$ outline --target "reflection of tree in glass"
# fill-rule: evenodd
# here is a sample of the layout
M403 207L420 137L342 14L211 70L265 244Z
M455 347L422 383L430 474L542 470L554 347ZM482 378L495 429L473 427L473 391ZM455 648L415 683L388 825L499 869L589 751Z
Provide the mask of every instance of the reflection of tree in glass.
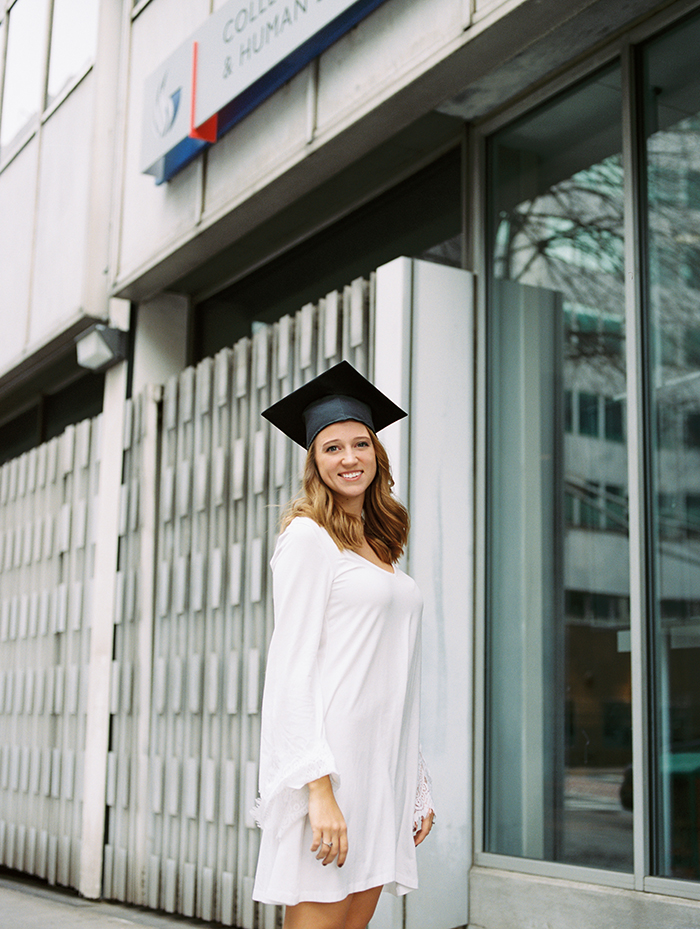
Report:
M624 391L624 265L623 174L621 156L614 155L558 183L542 194L501 212L496 241L496 276L563 294L566 334L566 359L575 367L584 366L586 374L579 370L575 385L613 394Z

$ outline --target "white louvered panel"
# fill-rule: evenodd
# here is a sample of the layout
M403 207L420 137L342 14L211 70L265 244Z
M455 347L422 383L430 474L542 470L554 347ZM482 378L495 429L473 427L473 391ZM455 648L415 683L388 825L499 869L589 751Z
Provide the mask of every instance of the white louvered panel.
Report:
M311 304L307 304L301 309L300 316L300 336L299 351L300 367L303 371L312 365L313 338L315 311L315 307Z
M12 597L10 604L9 636L10 641L14 641L17 637L19 609L19 599L16 595Z
M163 561L160 565L158 576L158 612L160 617L167 616L170 606L171 571L169 562Z
M205 555L201 552L194 552L192 556L191 571L191 594L190 607L192 611L199 612L204 608L204 595Z
M107 772L106 795L105 802L108 807L112 807L116 804L117 782L117 770L118 760L115 753L112 751L108 753L107 766Z
M240 604L241 600L242 564L242 547L240 543L235 543L232 547L231 551L230 566L230 576L229 580L230 586L230 603L234 606Z
M207 661L205 683L206 709L209 714L216 714L219 708L219 658L218 653L214 652L208 656Z
M218 548L212 551L210 555L209 603L212 609L217 609L221 606L222 598L223 572L223 552Z
M195 865L190 862L185 862L183 868L183 883L180 904L181 902L180 911L184 916L192 918L195 914L194 904L195 902L195 888L196 872Z
M28 593L25 593L20 596L19 605L18 638L24 639L28 636L29 618L29 607L30 599Z
M198 655L191 655L188 661L188 712L194 714L199 714L201 710L202 682L202 658Z
M54 607L55 605L54 625L53 630L56 634L65 632L66 628L68 608L68 585L64 583L58 586L56 593Z
M129 506L129 530L134 534L138 528L140 515L140 484L135 477L131 483Z
M200 918L210 922L213 918L214 888L214 873L212 868L204 867L202 873L202 885L199 893L200 901Z
M50 796L56 799L60 798L61 782L61 773L62 775L61 764L62 759L60 749L56 748L51 750L51 769L50 792Z
M72 512L70 503L67 503L61 508L59 516L58 543L59 552L63 553L68 551L70 546L71 532L71 524Z
M70 600L70 627L72 631L80 631L84 606L84 589L82 581L76 581L72 586L72 592Z
M177 512L179 517L185 517L189 516L192 496L191 493L191 485L192 463L187 460L179 462L177 480L178 486L177 493L178 507Z
M364 340L365 332L365 281L361 278L353 281L351 286L350 315L350 345L353 349L361 346Z
M54 670L53 685L53 714L57 716L63 713L64 707L65 679L65 668L61 665L57 665Z
M188 560L187 556L181 556L177 560L174 588L174 607L175 613L179 615L185 612L187 603L188 583Z
M214 759L208 758L203 761L202 773L201 796L202 794L201 806L203 815L206 821L212 823L215 821L216 811L216 789L218 766Z
M223 820L226 825L235 826L236 822L238 769L235 761L227 759L224 763L223 778L222 801L221 805Z
M31 749L25 745L20 750L20 760L19 783L18 789L25 794L29 792L31 755Z
M53 599L51 590L43 590L41 594L39 609L39 617L38 634L41 636L46 636L49 628L49 620L52 609L52 601Z
M31 563L33 548L33 539L34 525L32 521L26 521L23 531L23 550L21 562L25 567Z
M339 303L337 290L326 295L324 303L323 328L323 335L324 357L326 360L334 357L338 351L339 337Z
M251 649L248 658L248 678L247 701L247 710L248 714L255 714L259 712L260 692L260 654L258 649Z
M199 455L196 460L195 477L195 508L197 512L203 511L207 505L209 485L209 465L208 456L204 455Z
M160 876L161 862L159 856L150 854L148 862L147 891L147 906L153 909L160 909Z
M28 635L33 638L37 635L38 629L38 623L40 599L40 593L34 589L30 595L29 619L28 624Z
M216 448L214 452L213 463L213 483L212 490L214 505L221 506L225 503L226 485L226 468L227 464L226 451L224 448Z
M173 467L167 467L162 473L161 496L161 517L166 523L172 519L174 512L174 493L175 483L174 476L175 472Z
M221 875L221 904L220 908L219 919L223 925L232 926L234 923L235 914L233 905L234 901L234 874L229 871L224 871Z
M18 668L15 673L14 688L14 695L13 710L14 714L19 715L24 712L25 673L23 668Z
M259 537L253 539L251 543L250 566L251 571L250 592L251 603L258 603L262 598L262 576L265 569L263 551L263 540Z
M177 871L177 862L173 859L166 860L165 876L164 899L164 910L169 913L174 913L176 909Z
M163 800L164 768L162 759L157 756L152 756L150 766L151 810L155 813L161 813L163 810Z
M192 368L187 368L180 374L180 418L183 423L187 423L191 421L193 416L195 376L195 370Z
M167 683L167 663L165 658L161 656L156 659L154 665L153 705L156 713L161 715L165 710L166 705Z
M235 501L243 498L245 479L245 462L246 458L245 451L246 446L245 439L240 438L235 440L233 451L232 478L232 495Z
M253 453L253 493L258 494L262 493L265 487L266 467L266 432L261 429L255 433Z
M226 709L227 713L232 715L238 713L239 675L239 655L237 651L233 651L229 654L227 671L226 694Z
M87 500L80 500L76 502L74 509L74 544L77 549L81 549L85 546L87 535Z
M182 708L183 673L182 660L177 656L171 659L169 670L170 690L170 707L173 713L180 713Z
M224 349L216 355L214 360L215 366L215 372L214 376L215 380L216 403L219 407L223 406L229 402L231 355L230 349Z
M35 695L36 677L37 673L34 668L28 668L26 672L25 685L25 705L26 713L29 715L33 714L35 709Z
M166 767L166 806L167 812L172 816L179 814L180 808L181 793L180 786L180 774L181 764L180 759L172 757L168 759Z
M41 795L47 797L51 795L52 772L52 762L53 756L50 748L43 748L41 756L41 780L40 791Z

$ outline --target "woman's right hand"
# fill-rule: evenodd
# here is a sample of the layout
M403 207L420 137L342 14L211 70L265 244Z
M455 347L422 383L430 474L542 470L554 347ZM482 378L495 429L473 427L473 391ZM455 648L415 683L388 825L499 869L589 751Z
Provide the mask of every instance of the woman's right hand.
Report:
M341 868L346 859L348 850L347 827L343 816L334 795L330 777L327 775L309 783L309 819L313 834L311 852L318 852L316 858L326 866L337 859L337 866Z

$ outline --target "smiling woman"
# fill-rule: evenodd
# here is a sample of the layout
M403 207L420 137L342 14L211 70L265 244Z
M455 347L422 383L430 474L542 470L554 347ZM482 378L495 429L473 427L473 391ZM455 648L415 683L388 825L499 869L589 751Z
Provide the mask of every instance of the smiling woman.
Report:
M382 888L401 896L417 886L415 848L431 830L433 818L429 779L418 748L421 596L413 580L394 565L406 545L409 515L393 494L388 458L374 431L406 415L344 361L264 412L267 418L308 450L302 491L283 517L281 534L272 559L275 627L268 658L262 718L259 817L263 832L254 893L256 901L286 905L285 929L320 926L330 929L363 929L371 919Z

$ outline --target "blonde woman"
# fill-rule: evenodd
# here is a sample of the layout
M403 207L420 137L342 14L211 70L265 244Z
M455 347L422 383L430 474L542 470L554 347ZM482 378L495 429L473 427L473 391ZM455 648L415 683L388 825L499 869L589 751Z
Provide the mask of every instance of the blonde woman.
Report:
M419 750L420 627L423 600L414 582L396 564L406 545L410 519L404 507L393 495L388 457L375 432L406 415L347 362L342 362L263 412L272 423L308 450L301 494L288 508L272 560L275 627L268 657L263 704L258 821L263 831L254 892L256 901L286 905L284 929L366 929L383 889L401 895L417 887L415 847L429 834L434 818L429 778Z

